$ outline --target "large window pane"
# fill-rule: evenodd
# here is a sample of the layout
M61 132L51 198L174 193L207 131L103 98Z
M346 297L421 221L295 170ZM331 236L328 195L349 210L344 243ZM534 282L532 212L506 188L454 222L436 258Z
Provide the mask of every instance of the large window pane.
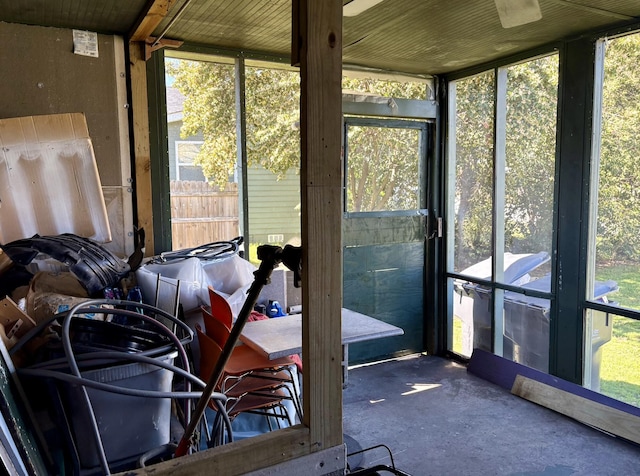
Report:
M494 97L495 91L493 71L456 82L456 113L455 146L456 150L455 161L455 217L454 260L453 267L456 272L462 272L468 267L491 256L493 192L494 124Z
M247 178L248 220L249 236L245 237L248 244L250 260L257 262L256 250L259 245L267 243L281 245L287 243L300 244L300 185L299 168L300 164L299 103L299 72L261 67L245 67L246 84Z
M349 212L362 212L412 210L419 209L419 173L421 146L421 133L420 129L395 128L379 126L348 124L347 134L346 209Z
M544 253L547 258L551 255L554 191L558 73L558 54L507 67L505 137L505 169L504 224L504 251L515 256L533 253ZM505 257L503 283L516 284L511 278L522 279L518 276L524 272L532 278L542 276L549 271L549 265L540 267L540 261L532 260L530 269L508 271L509 261Z
M455 183L448 185L454 189L449 194L449 199L455 203L448 220L453 225L453 262L447 263L447 269L483 279L491 279L493 184L494 154L494 118L495 74L491 71L480 75L452 83L452 89L455 93L454 116L455 129L448 131L453 138L453 146L449 153L450 164L455 162ZM464 356L470 356L482 332L476 330L481 324L486 330L487 324L479 319L474 320L474 310L482 305L479 300L475 300L468 283L463 280L454 279L449 289L453 289L453 317L450 323L450 349ZM491 329L491 310L487 307L481 317L489 317L488 325ZM492 343L489 338L489 350Z
M594 155L594 193L591 198L596 201L596 219L593 226L591 254L596 292L587 292L587 298L612 305L619 306L640 311L640 236L638 232L640 225L640 140L640 122L640 34L636 34L600 42L598 51L604 55L601 96L601 102L596 102L596 113L600 105L600 140L595 142L598 153ZM635 364L640 360L640 320L599 311L587 310L585 318L585 385L604 394L639 407L640 367ZM604 287L615 294L599 296L598 288Z
M636 34L607 41L604 62L604 82L602 91L601 138L597 200L597 223L595 243L595 277L599 280L614 280L621 290L614 298L621 306L640 310L640 232L640 126L640 35Z
M454 134L455 187L453 215L448 220L454 222L453 259L448 265L448 270L481 280L505 283L547 293L551 291L550 259L552 252L558 75L558 55L554 55L498 69L497 76L492 72L455 82L455 130L449 132ZM550 299L529 298L523 293L503 290L461 278L452 281L453 292L452 350L469 356L474 348L492 351L529 366L548 372ZM493 265L502 266L502 273L493 274ZM494 315L494 304L498 310Z
M238 206L238 189L234 179L236 163L236 116L234 83L235 79L234 65L214 62L190 61L167 58L165 65L167 76L167 88L166 93L172 240L173 249L191 248L206 243L231 239L239 235Z

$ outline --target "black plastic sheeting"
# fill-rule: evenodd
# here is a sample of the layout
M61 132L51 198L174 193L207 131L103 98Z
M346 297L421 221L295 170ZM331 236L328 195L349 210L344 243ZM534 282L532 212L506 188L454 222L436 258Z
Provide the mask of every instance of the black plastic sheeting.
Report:
M118 284L130 271L130 265L94 241L72 234L62 234L55 236L43 236L35 235L31 238L13 241L0 247L14 263L24 266L29 265L39 253L45 254L68 266L70 271L81 283L92 297L101 296L104 288Z

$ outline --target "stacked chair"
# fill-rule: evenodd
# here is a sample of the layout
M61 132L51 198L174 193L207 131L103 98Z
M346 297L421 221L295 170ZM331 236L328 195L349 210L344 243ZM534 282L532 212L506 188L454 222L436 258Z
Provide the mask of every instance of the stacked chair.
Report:
M292 425L292 420L283 401L288 400L292 402L297 416L301 417L302 412L297 383L296 361L289 357L270 360L245 345L236 346L225 367L224 372L215 389L227 397L226 410L232 420L242 413L255 413L274 418L279 428L281 419ZM209 288L211 311L202 305L201 310L204 323L204 331L200 326L196 327L200 350L200 377L207 382L220 355L230 335L233 316L231 309L225 298ZM269 429L273 429L271 424L272 418L267 418ZM218 421L213 424L215 430Z

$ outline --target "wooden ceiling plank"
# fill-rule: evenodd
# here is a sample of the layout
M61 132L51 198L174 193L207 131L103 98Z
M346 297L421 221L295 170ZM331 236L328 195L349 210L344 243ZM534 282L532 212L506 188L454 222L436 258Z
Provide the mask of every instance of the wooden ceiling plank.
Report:
M129 41L144 41L151 36L153 32L160 23L168 14L171 9L178 0L150 0L144 8L129 35Z

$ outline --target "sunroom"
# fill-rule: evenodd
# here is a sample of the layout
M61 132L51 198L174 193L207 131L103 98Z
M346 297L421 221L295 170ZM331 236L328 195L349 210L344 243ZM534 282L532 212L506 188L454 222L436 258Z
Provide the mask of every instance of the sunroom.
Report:
M153 470L190 474L219 470L220 474L242 474L282 463L297 464L344 453L341 417L341 308L347 308L403 329L403 335L349 345L348 363L354 364L425 352L467 363L477 349L638 407L640 372L636 368L640 308L636 298L640 253L637 241L637 100L640 89L640 6L628 0L504 0L463 2L392 0L233 2L222 0L155 1L3 3L0 27L4 71L0 94L2 119L79 112L86 115L112 234L109 250L124 258L133 253L144 228L146 257L243 235L246 258L258 263L255 251L260 245L299 245L302 250L302 291L285 304L301 305L304 415L299 425L159 464ZM96 55L73 53L82 32L95 33ZM223 211L203 205L201 215L189 215L188 194L226 206ZM214 88L193 81L214 76Z

